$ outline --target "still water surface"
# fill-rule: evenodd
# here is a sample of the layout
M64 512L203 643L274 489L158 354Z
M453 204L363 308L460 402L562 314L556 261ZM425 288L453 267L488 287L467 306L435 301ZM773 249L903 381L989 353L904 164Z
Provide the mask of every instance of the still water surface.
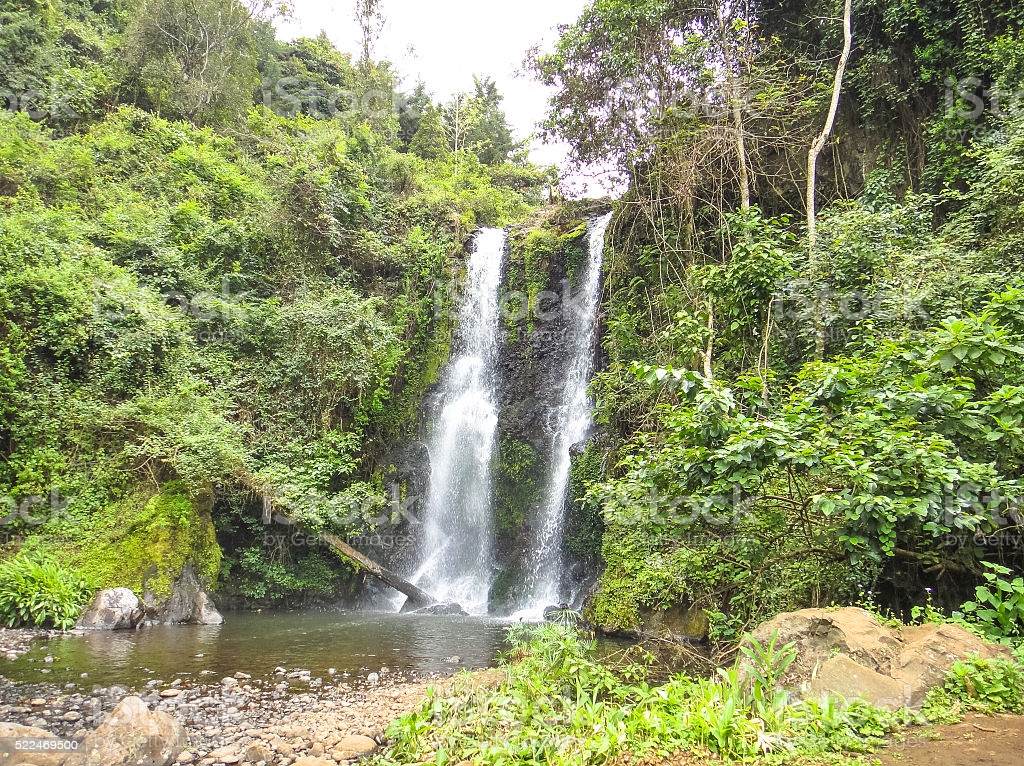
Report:
M115 684L139 688L155 678L167 682L177 677L208 683L240 671L258 678L272 676L276 667L310 670L313 678L328 677L328 669L334 668L338 677L356 682L383 667L409 675L451 671L460 667L473 669L491 666L505 647L504 636L509 621L477 617L427 616L358 612L267 612L263 613L227 613L222 626L172 626L147 628L137 631L91 631L82 636L64 636L36 644L28 654L0 666L2 674L13 681L73 684L84 689Z

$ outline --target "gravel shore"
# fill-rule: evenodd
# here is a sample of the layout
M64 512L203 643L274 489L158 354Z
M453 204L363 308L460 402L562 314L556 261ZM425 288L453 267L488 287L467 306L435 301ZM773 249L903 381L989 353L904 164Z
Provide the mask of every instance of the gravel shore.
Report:
M429 677L400 674L384 668L359 681L335 675L316 677L301 668L277 668L265 678L253 678L243 673L203 683L179 679L151 680L143 688L93 687L87 694L79 685L69 684L67 688L45 683L17 683L3 677L3 664L0 660L0 720L37 727L64 737L81 737L98 726L120 701L129 696L140 696L151 710L168 712L184 724L189 736L189 747L178 759L177 764L228 765L242 763L287 766L326 766L354 761L353 748L360 746L365 750L385 743L385 731L390 722L421 704L430 685L451 683L446 675L436 674ZM48 637L49 631L4 631L0 635L0 656L24 652L33 639ZM500 671L487 670L474 673L475 682L492 683L501 678Z

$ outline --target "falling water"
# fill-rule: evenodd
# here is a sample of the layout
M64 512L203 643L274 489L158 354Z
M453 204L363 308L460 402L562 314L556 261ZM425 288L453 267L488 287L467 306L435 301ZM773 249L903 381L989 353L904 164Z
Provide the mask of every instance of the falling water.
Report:
M605 234L611 218L611 213L589 222L589 254L578 293L572 302L567 322L566 348L571 352L561 399L554 412L555 431L551 455L552 464L546 493L540 511L537 537L529 558L526 593L519 616L538 616L546 605L557 604L562 600L563 548L563 527L571 461L570 450L573 445L585 439L592 424L592 408L588 390L592 373Z
M492 540L490 470L497 425L495 378L499 324L498 292L506 239L504 230L484 229L477 234L469 262L465 293L459 314L456 354L442 376L440 391L442 409L429 444L431 464L430 484L424 514L424 533L421 564L412 581L441 601L458 603L473 615L486 613L492 566Z

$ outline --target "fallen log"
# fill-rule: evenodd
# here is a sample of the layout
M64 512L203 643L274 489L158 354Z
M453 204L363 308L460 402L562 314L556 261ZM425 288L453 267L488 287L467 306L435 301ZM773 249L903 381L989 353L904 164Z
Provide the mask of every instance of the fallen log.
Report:
M319 537L339 555L392 588L407 596L408 600L402 610L423 608L438 603L437 599L405 579L375 562L345 542L336 535L328 532L319 532ZM263 509L263 524L269 524L274 521L291 526L302 527L295 519L283 512L266 488L260 485L252 475L246 473L239 476L241 482L262 497Z
M368 573L407 596L409 600L406 605L415 608L429 607L438 601L417 586L373 561L343 541L335 535L324 531L320 537L340 555L358 565Z

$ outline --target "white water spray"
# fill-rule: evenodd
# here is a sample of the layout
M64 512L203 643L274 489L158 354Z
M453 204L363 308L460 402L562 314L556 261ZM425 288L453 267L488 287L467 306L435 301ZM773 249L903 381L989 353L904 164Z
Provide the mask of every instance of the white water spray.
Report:
M585 438L592 425L592 405L588 391L592 375L605 234L612 217L610 213L591 222L589 228L589 252L578 293L571 303L570 314L567 318L567 347L571 352L561 401L554 409L555 431L551 456L552 464L547 489L540 512L537 536L528 559L527 586L521 609L515 615L527 618L539 618L545 606L560 603L564 596L564 564L562 557L565 512L571 462L570 448Z
M477 234L468 265L466 289L459 313L457 352L443 374L440 391L442 409L430 440L431 477L424 513L424 534L421 565L411 581L443 602L456 602L472 614L485 614L492 574L493 542L490 469L496 436L497 418L496 373L499 324L499 288L506 238L504 230L484 229Z

